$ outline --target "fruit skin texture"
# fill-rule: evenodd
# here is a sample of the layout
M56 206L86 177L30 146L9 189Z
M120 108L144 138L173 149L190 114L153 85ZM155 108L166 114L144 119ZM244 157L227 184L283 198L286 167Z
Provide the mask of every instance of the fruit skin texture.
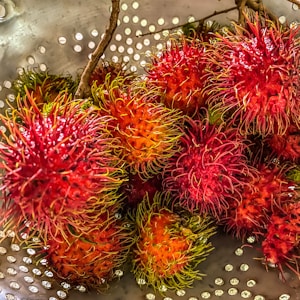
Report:
M209 95L208 106L229 118L235 119L237 125L243 133L264 135L273 134L284 134L292 121L299 127L300 122L299 90L299 77L298 72L300 59L298 29L290 28L275 24L271 20L266 20L266 26L262 25L257 14L254 21L247 19L246 29L235 24L235 33L228 32L227 36L216 35L216 40L208 55L208 66L207 87Z
M13 82L13 87L17 94L19 94L21 97L25 97L27 93L30 93L36 104L41 107L46 103L52 102L60 94L64 91L65 93L74 94L78 84L78 79L74 79L69 75L60 75L50 74L48 71L44 72L39 72L23 70L22 74Z
M204 261L207 256L213 249L212 245L208 240L211 236L215 234L215 228L208 216L197 214L192 214L182 208L172 205L172 201L168 193L156 193L151 204L147 196L143 199L145 200L138 205L135 217L137 228L137 239L136 244L133 248L133 266L132 271L137 281L145 280L146 284L159 292L163 293L162 287L172 290L176 290L191 287L194 281L202 279L203 274L201 274L197 267L200 262Z
M191 39L183 38L178 40L174 39L171 39L169 45L158 54L153 55L151 63L147 66L146 71L147 72L146 79L151 88L152 85L161 89L163 96L158 100L160 101L170 108L180 109L184 114L193 115L200 109L198 108L205 106L206 97L203 93L203 85L204 81L201 78L205 70L205 46L195 39Z
M225 226L225 230L231 233L235 237L244 241L247 237L254 235L258 241L260 239L265 235L265 231L270 221L270 217L275 210L289 202L294 193L289 187L295 184L284 175L288 168L282 167L269 163L262 163L257 166L257 172L255 178L249 178L249 182L240 193L241 195L241 199L230 202L230 207L225 213L220 223Z
M299 199L284 206L283 209L277 211L271 216L269 224L266 231L266 234L262 243L262 251L264 255L264 259L267 264L275 265L282 274L284 265L297 274L300 279L299 265L300 251L300 241L299 237L300 227L300 204Z
M125 181L121 188L122 191L126 197L125 200L127 205L132 208L136 207L142 201L146 194L147 194L151 202L157 191L162 191L162 180L160 174L159 174L148 179L144 180L137 174L129 174L128 181Z
M7 129L7 133L2 132L3 141L0 149L2 181L1 189L3 193L2 225L5 220L12 221L18 232L22 230L25 222L31 222L31 227L27 230L33 230L32 234L39 233L45 240L54 235L68 224L76 226L75 222L78 218L92 221L109 203L114 201L114 194L124 179L125 174L117 157L112 154L113 141L106 126L108 117L100 117L91 108L86 108L86 101L71 101L66 94L59 95L57 99L53 102L52 109L46 114L39 109L31 95L27 94L26 98L18 99L18 107L12 110L12 115L0 117Z
M221 125L211 125L208 118L187 119L183 134L180 140L181 150L172 157L164 170L163 179L163 185L165 189L173 194L176 201L190 210L199 209L201 213L209 213L218 219L221 213L228 208L228 200L236 197L236 193L243 185L246 175L251 174L252 170L248 165L244 152L247 146L246 140L241 137L237 129L228 127Z
M159 173L172 155L178 151L178 141L181 135L180 128L182 121L181 115L179 111L166 108L163 104L154 103L153 98L158 94L152 90L148 91L144 85L140 84L127 86L123 81L118 78L92 90L93 95L100 107L100 112L111 117L109 124L113 137L119 140L119 151L118 155L127 162L130 174L138 174L144 179L149 178Z
M98 217L97 221L93 224L85 224L85 221L79 222L76 230L70 226L63 232L67 232L67 236L63 237L59 232L54 239L47 240L47 250L42 254L47 258L50 269L54 271L57 277L61 280L66 280L74 287L82 285L92 290L103 292L108 288L111 281L117 278L116 271L121 268L126 261L130 252L131 247L134 241L134 226L125 217L119 218L115 217L119 205L111 207L104 213Z
M111 81L119 77L124 78L124 83L129 84L134 79L136 75L132 72L127 69L126 68L126 63L121 63L110 61L106 61L100 60L98 64L95 69L91 75L89 82L90 86L96 85L100 85L104 83L108 80Z
M283 159L284 159L298 163L300 162L300 128L298 127L294 124L290 124L287 129L285 133L281 135L277 134L267 137L266 141L272 150L277 156L278 158Z

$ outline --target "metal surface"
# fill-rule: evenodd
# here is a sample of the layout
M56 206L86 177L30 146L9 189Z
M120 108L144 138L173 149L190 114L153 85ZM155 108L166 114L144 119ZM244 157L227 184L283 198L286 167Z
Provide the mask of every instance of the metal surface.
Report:
M76 74L83 68L105 29L109 16L110 1L48 0L39 1L33 0L0 0L0 109L6 110L5 98L14 101L11 89L11 83L23 68L49 69L50 73L67 73ZM252 259L261 255L254 246L240 249L241 243L221 234L212 239L216 248L213 254L200 266L202 271L209 275L195 284L194 288L177 293L170 293L165 300L178 299L227 299L238 300L242 299L269 300L300 299L299 281L293 274L287 274L287 281L282 283L276 270L270 269L268 273L260 261ZM114 60L127 62L130 68L142 72L148 53L161 48L168 31L138 37L142 34L172 27L195 19L199 19L215 11L234 6L234 0L202 0L197 1L151 0L124 0L121 4L121 10L118 27L113 40L105 54L105 58ZM84 286L69 292L68 283L58 283L53 280L43 264L34 261L34 251L22 249L16 244L11 244L11 237L6 237L0 245L0 299L46 300L65 299L88 299L115 300L164 299L160 296L152 294L153 290L147 289L143 290L138 287L131 274L127 271L119 281L113 284L107 295L100 295L91 291L84 293ZM285 0L267 0L265 5L278 15L285 17L290 21L300 21L300 9ZM219 21L225 23L237 18L237 11L215 17Z

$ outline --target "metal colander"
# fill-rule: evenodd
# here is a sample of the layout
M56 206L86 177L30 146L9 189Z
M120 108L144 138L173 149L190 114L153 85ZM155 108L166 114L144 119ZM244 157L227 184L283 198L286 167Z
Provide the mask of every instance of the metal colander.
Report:
M212 239L215 250L199 268L208 275L201 281L195 283L193 288L169 293L164 297L156 294L149 288L140 288L127 270L118 270L119 281L113 283L107 294L99 294L88 290L83 286L72 288L68 282L58 282L53 279L53 273L47 269L47 261L35 259L35 249L22 247L13 240L14 232L0 232L0 277L0 299L21 300L92 299L107 300L170 299L233 299L275 300L300 299L300 283L295 274L285 273L285 283L274 268L269 267L268 272L262 262L253 258L261 256L254 242L249 240L250 247L242 247L240 242L220 233ZM29 0L0 0L0 59L1 63L0 80L0 107L2 112L7 109L6 99L14 103L15 97L11 89L13 80L25 69L29 68L43 71L48 70L52 73L67 73L76 74L83 69L105 30L110 14L110 1L48 0L41 1ZM121 3L118 27L110 44L102 58L119 62L124 61L131 70L142 73L149 53L163 47L164 39L170 32L170 28L205 17L214 12L235 6L234 0L205 0L197 1L187 0L183 1L165 0L123 0ZM298 6L285 0L265 0L265 5L283 21L296 22L300 21L300 11ZM228 13L216 16L212 19L224 24L237 19L238 12L234 10Z

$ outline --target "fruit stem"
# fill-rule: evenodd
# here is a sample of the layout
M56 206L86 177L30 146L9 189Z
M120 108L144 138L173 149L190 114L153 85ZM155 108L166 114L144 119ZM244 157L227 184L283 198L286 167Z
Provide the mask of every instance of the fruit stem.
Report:
M277 23L278 21L278 17L268 10L264 5L262 0L247 0L246 2L246 6L247 6L255 11L262 12L266 15L267 15L269 19Z
M185 27L191 24L198 23L202 23L208 19L218 15L227 13L231 11L239 9L238 8L238 6L234 6L223 10L217 11L215 11L209 15L208 15L203 18L190 22L174 26L168 28L164 28L160 30L151 32L147 32L139 35L137 36L140 37L148 35L152 35L158 33L160 33L167 30L169 31L183 27Z
M245 24L245 15L244 15L245 13L246 5L248 1L246 0L238 0L237 2L236 0L237 7L238 5L239 16L238 23L242 26L246 25Z
M300 8L300 0L286 0L289 2L293 4L295 4L299 6Z
M111 0L112 8L110 17L109 24L106 30L97 47L93 53L82 74L80 80L75 96L76 99L81 99L88 98L91 93L89 85L89 80L101 57L108 46L110 42L117 27L117 23L120 10L120 0Z

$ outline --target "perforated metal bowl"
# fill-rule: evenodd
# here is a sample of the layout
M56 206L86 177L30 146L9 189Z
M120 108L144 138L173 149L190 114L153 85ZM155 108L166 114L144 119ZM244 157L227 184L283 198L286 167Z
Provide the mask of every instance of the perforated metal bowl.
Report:
M300 299L300 283L294 274L286 274L286 282L282 281L277 270L269 268L268 272L263 264L254 257L262 257L254 243L249 247L241 248L241 243L221 233L213 238L213 243L216 249L200 267L207 275L203 280L195 283L194 288L170 293L164 298L159 295L155 295L150 288L140 289L130 273L125 270L120 270L120 281L113 283L107 295L100 295L81 286L71 290L68 282L55 282L53 275L47 268L44 260L36 261L34 249L23 249L18 243L12 242L13 232L5 233L0 230L0 236L3 240L0 245L0 299L31 300L78 299L124 300L153 299L187 299L191 300L202 299L236 299L275 300ZM105 30L110 14L110 1L49 0L38 1L32 0L0 0L0 107L2 111L7 109L6 99L13 102L15 98L11 89L13 81L24 68L33 68L43 71L48 70L52 73L66 73L77 74L85 65ZM118 62L123 61L128 63L128 67L142 74L149 52L163 48L164 39L175 26L207 16L214 12L235 6L234 1L228 0L175 1L171 0L123 0L121 4L118 26L111 43L103 57ZM284 0L265 0L265 5L283 21L296 22L300 21L300 11L297 5ZM237 18L237 10L217 16L213 19L225 24Z

